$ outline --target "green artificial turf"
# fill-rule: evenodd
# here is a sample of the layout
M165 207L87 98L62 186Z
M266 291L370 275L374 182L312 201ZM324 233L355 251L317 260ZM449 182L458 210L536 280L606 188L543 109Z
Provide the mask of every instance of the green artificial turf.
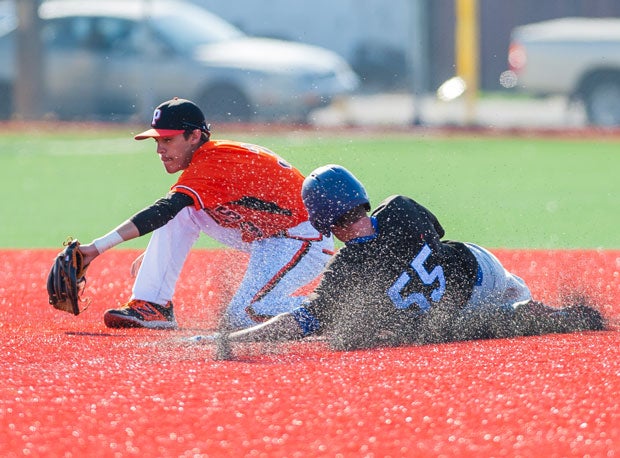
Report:
M348 168L364 182L374 205L392 193L406 194L431 209L445 227L447 238L474 242L488 247L527 248L620 248L619 203L620 142L607 139L569 140L553 139L480 137L452 138L396 134L374 135L294 133L276 137L251 134L218 135L214 137L262 144L276 152L307 174L316 167L329 163L338 163ZM108 232L133 214L165 194L177 177L166 174L156 155L154 141L134 142L132 129L122 130L0 133L0 178L3 190L0 206L0 246L16 248L56 247L68 234L87 242ZM122 245L126 247L145 247L148 236ZM196 247L212 247L218 245L202 236Z

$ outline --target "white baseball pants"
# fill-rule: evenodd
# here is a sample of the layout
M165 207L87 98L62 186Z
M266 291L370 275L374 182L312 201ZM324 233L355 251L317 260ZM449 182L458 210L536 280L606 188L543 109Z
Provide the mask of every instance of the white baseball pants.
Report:
M477 245L470 243L465 243L477 259L480 268L479 273L480 277L465 308L478 308L487 307L494 308L499 307L510 311L515 303L532 299L530 289L521 278L507 271L498 259L489 251Z
M163 305L172 299L179 276L188 254L201 232L228 246L248 252L251 256L243 280L225 311L224 323L233 328L242 328L254 325L277 314L296 308L304 298L293 294L320 274L334 250L333 238L322 237L308 221L288 230L285 236L272 237L248 243L242 241L238 230L221 227L203 211L187 207L167 224L153 232L133 287L132 299L140 299Z

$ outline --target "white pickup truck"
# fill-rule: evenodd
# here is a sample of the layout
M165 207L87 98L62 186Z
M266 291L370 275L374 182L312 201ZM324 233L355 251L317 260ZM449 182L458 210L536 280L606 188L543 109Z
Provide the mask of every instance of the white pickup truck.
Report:
M511 42L508 55L509 71L503 73L499 82L506 87L515 87L521 92L533 95L565 95L571 100L583 101L588 121L591 125L605 127L620 126L620 18L562 18L515 27L511 34Z

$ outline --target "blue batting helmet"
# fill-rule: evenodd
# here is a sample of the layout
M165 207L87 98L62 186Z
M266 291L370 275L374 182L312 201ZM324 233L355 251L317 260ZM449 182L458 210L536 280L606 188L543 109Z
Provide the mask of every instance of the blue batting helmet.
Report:
M330 164L317 169L305 178L302 187L302 198L309 215L309 220L315 229L325 235L331 235L330 227L349 211L361 205L365 205L368 211L370 207L370 203L365 189L359 180L350 172L341 166Z

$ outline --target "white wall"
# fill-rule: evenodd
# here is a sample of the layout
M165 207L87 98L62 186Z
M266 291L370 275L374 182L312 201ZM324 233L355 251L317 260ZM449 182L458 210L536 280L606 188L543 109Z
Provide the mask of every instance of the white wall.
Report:
M299 0L193 0L202 5L250 34L273 36L294 40L325 47L334 50L350 61L358 44L370 41L380 45L386 45L405 51L406 47L410 17L409 0L315 0L311 1Z

